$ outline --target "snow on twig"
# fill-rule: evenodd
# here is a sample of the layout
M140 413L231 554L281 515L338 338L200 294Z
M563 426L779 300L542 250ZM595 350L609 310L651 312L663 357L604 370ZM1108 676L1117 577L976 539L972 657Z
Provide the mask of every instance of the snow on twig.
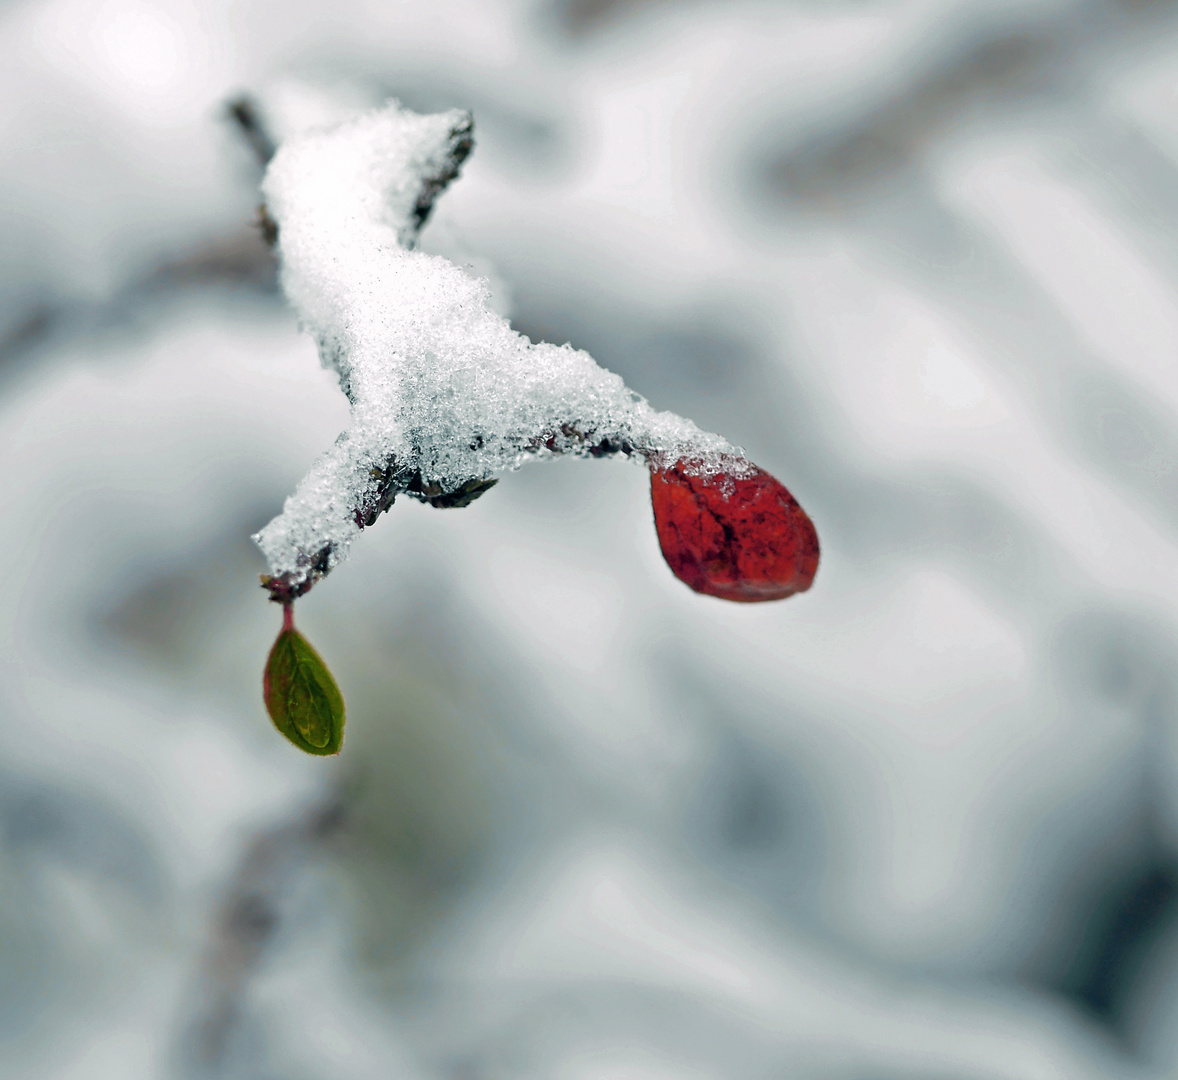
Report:
M265 584L276 601L300 596L344 558L352 541L403 493L438 507L463 507L528 458L570 453L585 456L624 454L658 467L686 460L692 469L739 474L750 467L734 445L669 412L659 412L581 349L529 341L489 307L489 285L444 258L415 250L417 236L436 198L455 176L472 146L472 121L465 111L420 116L392 102L337 126L300 135L281 146L270 163L262 186L268 215L277 228L282 284L305 329L315 337L323 364L335 370L351 405L350 425L305 476L278 516L254 537L271 565Z

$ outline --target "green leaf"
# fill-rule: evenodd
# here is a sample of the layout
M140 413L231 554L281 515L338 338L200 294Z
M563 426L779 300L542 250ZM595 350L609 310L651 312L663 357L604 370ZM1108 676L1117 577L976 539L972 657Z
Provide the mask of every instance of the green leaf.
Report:
M270 653L265 670L263 688L267 710L276 728L301 750L314 755L333 755L339 752L342 742L345 719L344 701L333 677L322 659L301 633L291 627L281 630Z

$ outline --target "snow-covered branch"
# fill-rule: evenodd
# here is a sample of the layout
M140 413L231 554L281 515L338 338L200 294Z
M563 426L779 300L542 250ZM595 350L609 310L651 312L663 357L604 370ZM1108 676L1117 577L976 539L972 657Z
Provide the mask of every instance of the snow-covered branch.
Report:
M582 350L527 340L489 306L489 285L446 259L415 250L417 236L437 196L455 176L472 146L470 115L459 110L423 117L392 103L336 126L294 137L278 149L262 182L268 216L277 226L283 288L351 403L351 424L306 475L279 515L254 537L271 564L266 584L275 600L287 601L305 592L344 558L352 541L403 493L438 507L463 507L529 458L569 453L593 457L622 453L661 471L673 468L692 477L765 478L731 443L674 414L656 410Z
M271 564L270 590L280 598L303 593L344 557L351 542L403 493L441 507L465 505L530 456L570 453L597 456L615 453L673 460L688 457L717 466L721 457L740 460L737 448L673 414L657 412L582 350L528 341L489 307L488 285L442 257L413 250L434 199L455 176L472 145L470 115L457 111L423 117L393 104L336 127L298 138L278 149L262 186L269 215L277 223L283 287L352 404L351 423L288 499L282 513L255 537Z

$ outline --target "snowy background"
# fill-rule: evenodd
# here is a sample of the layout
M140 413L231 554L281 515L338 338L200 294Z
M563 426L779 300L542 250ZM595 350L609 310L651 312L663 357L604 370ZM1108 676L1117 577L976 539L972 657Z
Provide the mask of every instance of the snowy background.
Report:
M1178 1073L1178 5L1164 0L361 0L236 4L221 0L9 0L0 7L0 762L0 1074L27 1080L376 1080L635 1080L1165 1077ZM465 511L399 501L297 613L349 699L348 741L338 762L304 758L273 731L262 707L259 676L280 616L256 584L265 563L249 540L346 422L346 403L282 299L253 219L259 169L223 110L239 91L473 109L477 149L427 229L425 242L488 275L521 332L586 348L641 393L738 443L789 486L818 525L824 559L812 592L777 605L733 606L688 592L661 563L641 467L571 460L526 468Z

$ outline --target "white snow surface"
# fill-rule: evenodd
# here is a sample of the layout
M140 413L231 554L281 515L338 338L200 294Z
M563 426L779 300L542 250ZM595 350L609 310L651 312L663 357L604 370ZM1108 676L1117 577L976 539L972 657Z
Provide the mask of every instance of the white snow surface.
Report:
M283 288L351 402L350 426L311 468L279 515L255 536L277 578L296 586L329 571L343 558L365 519L416 476L425 494L447 494L515 468L532 455L625 453L655 465L687 458L693 469L733 472L747 467L738 448L674 413L657 411L581 349L529 341L491 308L489 285L443 257L413 250L420 222L414 212L422 192L447 170L455 140L470 129L469 115L458 110L421 116L393 103L328 129L310 132L282 145L269 167L262 187L268 211L278 225Z

